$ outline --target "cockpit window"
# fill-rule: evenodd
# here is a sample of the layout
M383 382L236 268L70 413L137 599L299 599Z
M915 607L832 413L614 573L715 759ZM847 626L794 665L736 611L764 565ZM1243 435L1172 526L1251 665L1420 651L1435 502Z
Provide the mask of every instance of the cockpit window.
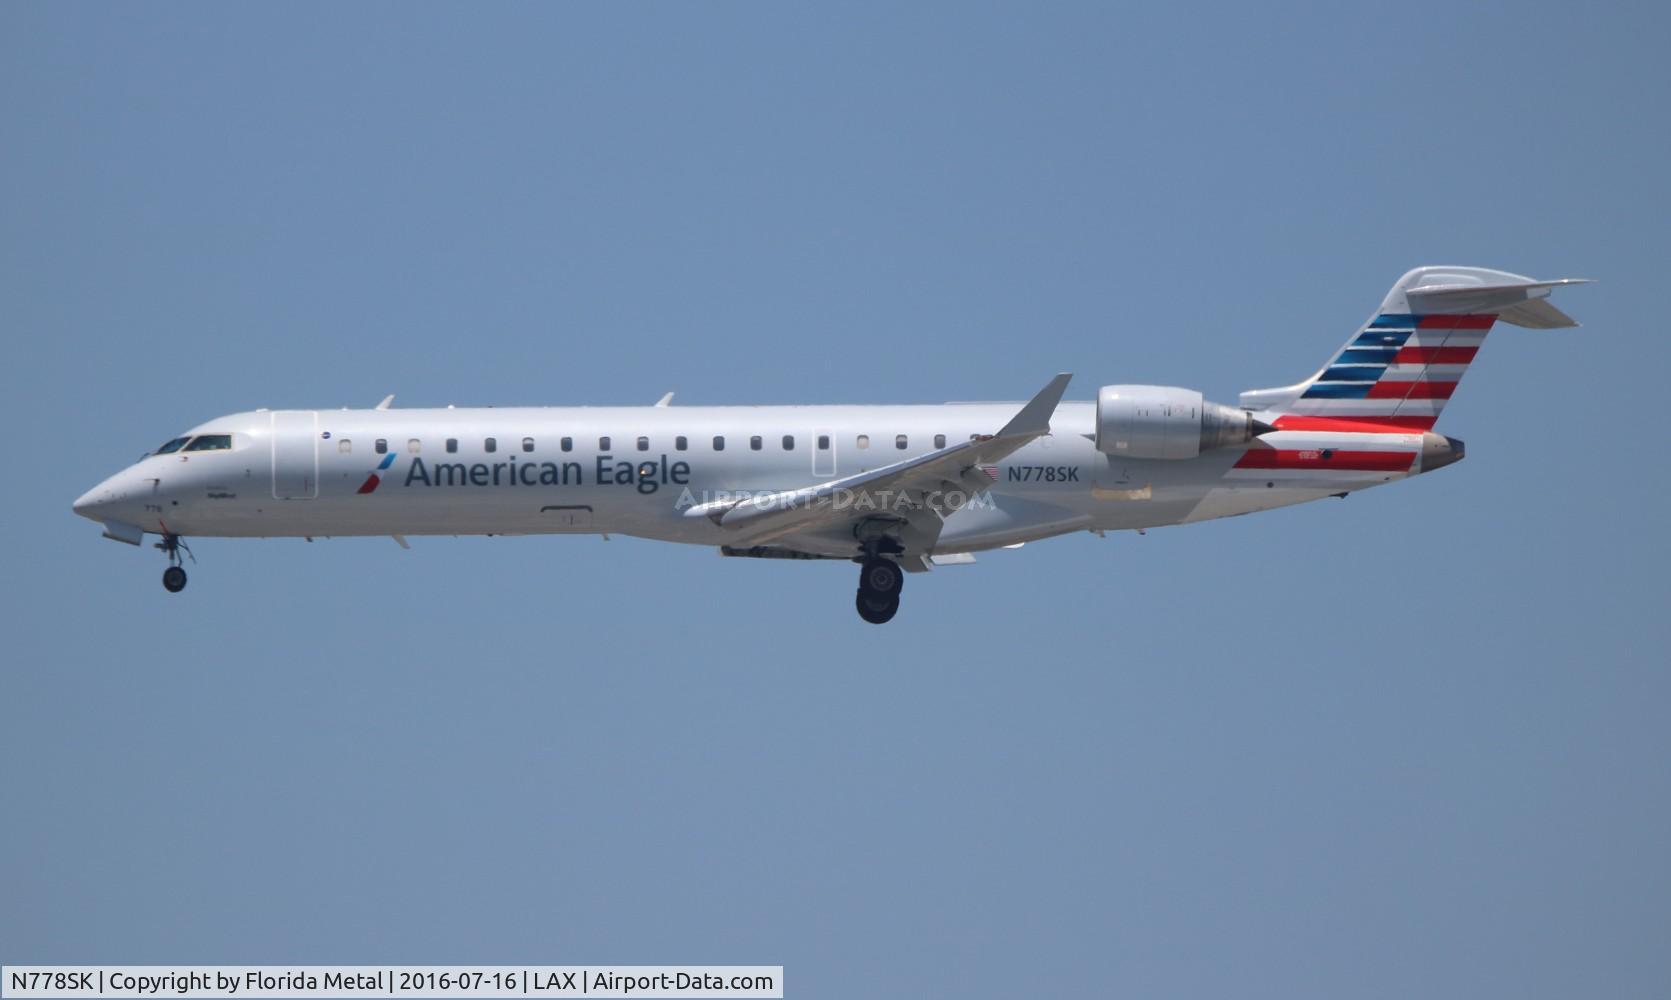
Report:
M228 434L203 434L194 438L183 450L187 452L195 452L215 450L229 450L232 446L232 436Z
M189 436L182 436L169 441L155 451L154 454L159 455L169 454L179 450L190 439Z

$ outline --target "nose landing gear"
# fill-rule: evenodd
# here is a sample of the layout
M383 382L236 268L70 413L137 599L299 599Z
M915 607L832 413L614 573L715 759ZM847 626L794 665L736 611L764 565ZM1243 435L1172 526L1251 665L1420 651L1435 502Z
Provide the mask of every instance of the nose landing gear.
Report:
M164 588L172 593L178 593L186 587L187 575L182 565L181 554L182 550L195 564L195 557L179 536L171 533L165 533L155 547L164 552L171 564L163 573L162 580Z
M856 610L865 621L874 624L883 624L891 620L898 611L901 591L903 586L903 573L898 564L890 559L873 556L862 563L859 587L856 596Z

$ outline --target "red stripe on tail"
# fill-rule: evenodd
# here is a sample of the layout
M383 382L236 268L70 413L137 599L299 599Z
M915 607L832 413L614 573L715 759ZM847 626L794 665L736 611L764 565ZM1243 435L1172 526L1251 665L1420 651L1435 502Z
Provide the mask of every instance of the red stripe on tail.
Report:
M1399 431L1418 432L1432 429L1436 422L1436 416L1343 415L1338 417L1307 415L1284 415L1276 418L1272 425L1279 430L1298 431L1315 431L1345 433L1387 433Z
M1290 469L1399 472L1408 470L1417 456L1414 452L1355 451L1324 449L1288 450L1268 448L1252 448L1235 463L1235 468L1252 469Z
M1478 346L1456 347L1407 347L1400 349L1393 359L1393 363L1456 364L1466 364L1472 362L1478 351Z
M1371 385L1366 397L1370 399L1449 399L1457 386L1455 381L1388 381L1384 380Z

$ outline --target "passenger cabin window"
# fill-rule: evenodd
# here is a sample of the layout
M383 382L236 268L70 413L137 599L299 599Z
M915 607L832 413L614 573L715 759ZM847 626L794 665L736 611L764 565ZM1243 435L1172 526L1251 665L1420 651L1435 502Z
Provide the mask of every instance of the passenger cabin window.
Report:
M896 448L902 450L906 449L908 446L908 440L907 435L901 434L896 436Z
M934 438L934 446L937 450L946 447L946 435L942 433L943 434L936 434Z
M445 450L449 453L456 453L458 449L458 440L450 438L445 440Z
M489 437L484 440L484 450L488 453L494 453L497 449L497 445L496 438Z
M182 436L169 441L159 448L154 454L159 455L170 454L178 450L187 443L190 438L186 436Z
M569 437L563 437L560 441L560 447L562 451L567 452L572 451L573 447L573 440Z
M611 438L607 436L600 437L598 446L600 451L609 451L611 447Z
M408 440L407 449L410 454L418 454L421 449L421 444L420 439L413 438Z
M870 443L869 436L865 434L859 434L856 439L856 446L860 449L867 449Z
M352 449L351 439L342 438L344 439L339 439L338 446L339 452L345 454L351 453Z
M531 437L525 437L522 441L522 450L526 453L530 453L534 451L535 445L535 440Z
M761 436L756 435L750 437L750 446L751 450L760 451L763 446L763 440Z
M817 446L818 450L829 450L830 446L830 439L828 435L820 435L817 440Z
M723 451L725 448L725 438L722 436L715 436L712 440L713 451Z
M687 438L684 436L677 436L675 439L675 449L678 451L683 451L687 450L688 444Z
M195 452L217 450L227 450L231 448L231 434L207 434L195 437L183 450L187 452Z
M649 451L649 438L645 436L640 436L637 440L637 450L644 451Z
M376 439L374 445L374 451L378 454L386 454L388 449L387 439Z
M784 451L789 451L794 449L794 437L791 435L784 435L782 439L782 446Z

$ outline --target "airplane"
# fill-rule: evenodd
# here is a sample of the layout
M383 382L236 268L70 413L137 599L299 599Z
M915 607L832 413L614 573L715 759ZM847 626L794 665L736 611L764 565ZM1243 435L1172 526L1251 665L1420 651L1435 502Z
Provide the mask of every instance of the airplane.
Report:
M1548 300L1553 290L1585 279L1544 281L1480 267L1426 266L1409 271L1392 287L1379 308L1313 376L1290 386L1244 391L1234 407L1177 386L1109 384L1092 401L1062 402L1071 375L1058 374L1026 404L978 403L877 406L673 406L670 392L653 406L395 409L390 396L372 409L250 411L218 418L178 435L74 501L73 512L102 524L104 537L138 546L150 532L168 560L162 583L170 593L184 589L186 537L390 536L405 548L413 535L619 534L714 547L729 557L852 561L861 567L855 607L867 623L887 623L898 610L905 574L974 562L976 554L1070 533L1145 529L1247 514L1350 493L1434 471L1464 458L1464 443L1432 429L1495 322L1542 330L1579 325Z

